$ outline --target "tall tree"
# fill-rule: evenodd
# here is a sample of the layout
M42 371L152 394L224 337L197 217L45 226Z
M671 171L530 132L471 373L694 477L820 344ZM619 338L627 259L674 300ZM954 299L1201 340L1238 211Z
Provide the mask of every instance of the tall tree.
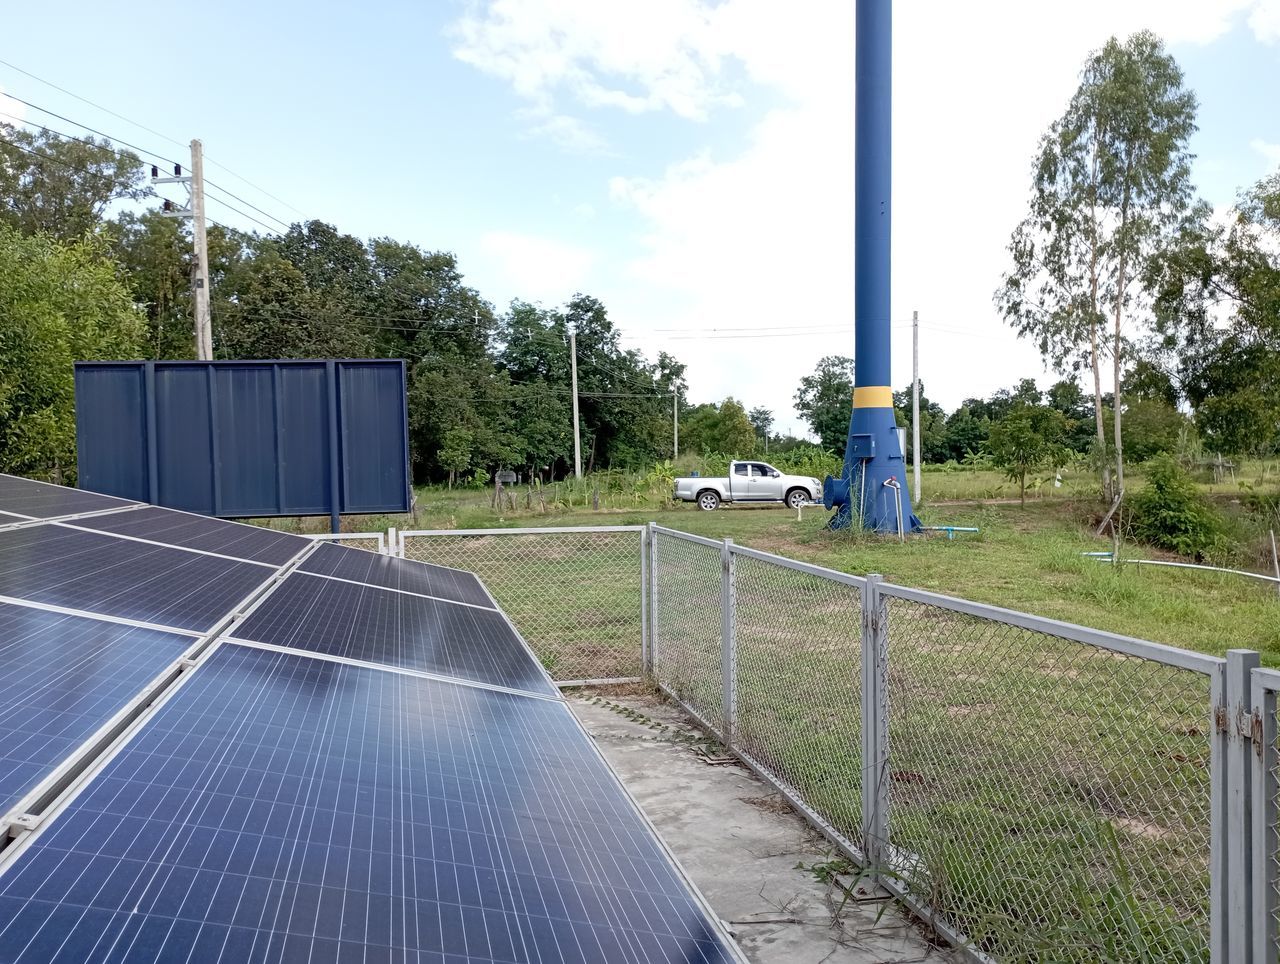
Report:
M1200 220L1183 232L1177 245L1151 267L1151 283L1156 287L1157 351L1171 359L1180 390L1190 404L1205 442L1219 452L1261 454L1280 449L1280 175L1278 171L1246 192L1224 223L1213 220L1205 210Z
M1155 34L1143 31L1122 42L1113 37L1085 65L1080 84L1066 111L1043 138L1034 165L1030 214L1014 231L1009 248L1014 264L994 298L1007 321L1022 335L1036 338L1043 355L1064 373L1087 367L1093 374L1096 432L1100 452L1106 449L1102 378L1102 357L1110 355L1113 383L1116 490L1123 490L1122 377L1126 360L1126 323L1143 308L1146 267L1167 244L1193 208L1188 141L1195 128L1196 96L1183 86L1183 73ZM1109 470L1103 468L1104 488L1111 490Z
M31 474L59 480L73 473L75 462L75 432L73 362L80 360L135 358L145 351L146 326L126 287L120 283L102 240L90 234L74 244L60 242L43 233L24 237L9 225L0 226L0 471Z
M819 361L813 373L802 378L794 397L795 408L819 437L822 446L843 457L849 429L854 381L854 359L844 356L826 356Z
M42 232L60 240L75 241L97 227L109 202L119 199L140 199L149 192L143 187L144 169L138 157L127 151L116 151L107 140L65 138L47 131L30 132L0 122L0 221L26 234Z
M748 411L748 418L755 429L757 436L762 440L767 440L775 420L773 412L761 406Z

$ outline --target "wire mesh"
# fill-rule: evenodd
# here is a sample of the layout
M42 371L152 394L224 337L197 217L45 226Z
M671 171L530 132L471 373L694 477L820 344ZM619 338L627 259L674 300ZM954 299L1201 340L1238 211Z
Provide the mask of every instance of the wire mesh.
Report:
M736 705L734 747L795 793L850 846L858 846L861 815L861 606L858 588L747 556L734 556Z
M723 692L721 669L722 637L722 561L720 548L657 531L654 535L654 566L655 600L652 613L654 641L653 665L656 681L665 687L706 725L719 734L723 715Z
M337 535L310 536L313 540L327 542L342 546L380 553L385 553L386 541L385 533L350 533Z
M641 673L642 606L641 535L639 530L583 531L567 528L562 531L492 535L404 534L405 558L471 571L481 579L556 682L640 677Z
M906 886L983 951L1001 960L1073 962L1120 961L1208 961L1210 926L1210 683L1207 675L922 603L890 598L888 633L889 780L889 852Z

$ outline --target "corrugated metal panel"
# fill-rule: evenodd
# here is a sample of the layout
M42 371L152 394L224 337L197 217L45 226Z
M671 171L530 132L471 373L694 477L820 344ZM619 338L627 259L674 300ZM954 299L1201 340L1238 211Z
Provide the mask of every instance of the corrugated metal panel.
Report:
M149 502L149 481L144 370L139 366L106 366L81 369L78 365L75 372L76 397L92 397L95 401L93 405L79 407L77 413L77 436L79 455L78 481L82 488L100 492L112 492L119 489L134 493L127 497Z
M94 491L212 515L236 517L408 511L409 503L405 363L397 360L339 360L335 361L99 362L76 364L77 422L80 485Z

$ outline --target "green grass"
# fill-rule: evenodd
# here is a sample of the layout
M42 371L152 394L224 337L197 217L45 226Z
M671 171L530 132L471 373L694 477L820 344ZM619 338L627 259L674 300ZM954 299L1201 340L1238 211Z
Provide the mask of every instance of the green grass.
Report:
M891 842L916 859L912 883L979 946L1008 961L1200 961L1206 956L1208 792L1207 681L1204 677L936 608L895 600L890 603ZM1055 496L1018 504L926 505L925 523L977 526L980 533L895 539L824 531L825 512L753 507L703 513L686 506L582 511L495 510L474 493L429 491L420 498L417 525L428 528L637 524L649 521L854 573L879 572L891 581L1216 654L1241 646L1257 648L1270 665L1280 665L1280 599L1260 585L1220 574L1112 567L1080 555L1111 547L1085 525L1095 503ZM858 841L861 781L857 595L837 584L740 557L737 564L738 746L787 783L844 835ZM630 676L639 637L638 597L632 544L596 547L585 533L566 546L563 537L463 537L423 541L438 561L478 571L557 677L578 679L598 664ZM660 613L659 676L711 721L719 716L719 553L690 543L666 542L658 589Z

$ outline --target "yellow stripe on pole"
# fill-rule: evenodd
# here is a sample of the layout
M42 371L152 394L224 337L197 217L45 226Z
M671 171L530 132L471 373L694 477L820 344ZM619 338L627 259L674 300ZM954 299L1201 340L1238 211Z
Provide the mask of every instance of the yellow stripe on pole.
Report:
M864 386L855 388L853 399L853 408L893 408L892 389L887 386Z

